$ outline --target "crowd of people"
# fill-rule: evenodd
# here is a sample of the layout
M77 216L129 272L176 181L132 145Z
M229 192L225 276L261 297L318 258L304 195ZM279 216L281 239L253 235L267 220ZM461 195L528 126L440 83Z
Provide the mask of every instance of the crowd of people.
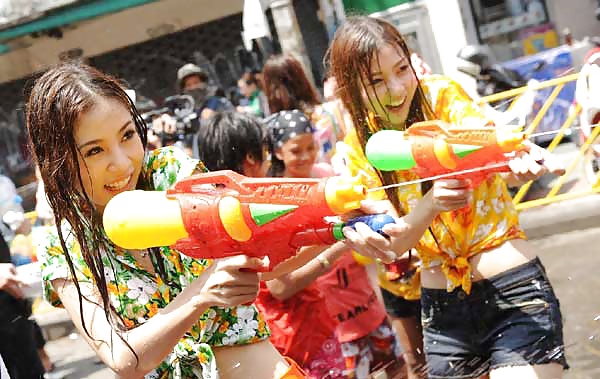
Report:
M564 352L561 315L557 299L535 251L526 241L506 186L536 178L552 169L552 156L534 144L510 161L510 173L496 174L474 188L468 180L444 179L371 192L361 205L360 214L388 213L397 220L378 233L361 223L343 230L345 239L334 244L301 248L295 256L268 273L266 261L241 255L217 260L192 259L167 246L131 251L112 244L103 229L102 216L107 203L117 194L128 190L164 191L183 178L208 171L231 170L252 177L319 178L341 175L359 177L369 189L417 179L410 171L382 172L372 167L365 158L365 143L372 134L383 129L403 130L420 121L441 120L451 124L475 123L494 126L454 80L428 72L428 67L409 50L402 35L388 22L371 17L351 17L338 29L327 54L325 92L322 97L296 57L276 54L267 60L261 73L245 73L237 83L245 101L236 108L208 83L208 75L191 63L178 71L178 89L194 98L201 122L198 132L187 138L182 150L165 144L156 136L174 129L176 120L167 114L156 118L149 129L119 80L81 63L63 63L49 69L35 81L26 107L28 136L56 227L49 229L36 251L41 264L45 300L67 310L79 332L105 364L123 378L357 378L560 378L567 365ZM12 265L0 265L0 290L18 299L20 287ZM10 353L0 350L11 379L35 377L20 372Z

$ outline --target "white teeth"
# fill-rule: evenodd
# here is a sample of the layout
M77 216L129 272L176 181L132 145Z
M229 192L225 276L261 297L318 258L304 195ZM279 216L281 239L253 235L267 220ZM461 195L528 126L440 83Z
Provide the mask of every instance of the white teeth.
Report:
M403 105L405 101L404 99L403 101L397 104L392 104L389 106L394 107L399 107Z
M105 186L106 187L110 190L119 190L126 186L129 182L131 178L131 176L121 181L110 184Z

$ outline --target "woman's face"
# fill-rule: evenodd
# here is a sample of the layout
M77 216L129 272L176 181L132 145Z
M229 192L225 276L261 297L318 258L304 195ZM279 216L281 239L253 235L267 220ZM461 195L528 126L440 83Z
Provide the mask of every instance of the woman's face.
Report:
M304 133L293 137L286 141L276 152L276 156L284 162L285 168L284 176L296 178L309 178L311 175L311 171L317 157L317 147L312 133Z
M126 191L135 189L141 171L144 155L144 149L131 115L126 107L116 99L99 98L97 104L88 112L81 116L75 126L74 133L75 142L79 152L78 158L84 190L98 209L102 212L107 203L117 194Z
M255 84L249 84L244 80L239 80L238 83L238 87L241 94L246 97L251 97L254 92L255 92L257 88Z
M387 44L379 50L378 55L372 58L370 78L366 77L361 78L366 85L362 92L362 97L368 109L381 119L399 129L404 126L408 116L411 104L417 88L418 82L410 66L410 61L400 49Z

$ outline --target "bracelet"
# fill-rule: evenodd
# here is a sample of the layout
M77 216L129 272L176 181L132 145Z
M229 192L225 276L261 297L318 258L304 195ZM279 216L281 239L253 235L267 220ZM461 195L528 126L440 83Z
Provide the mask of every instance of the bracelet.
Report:
M328 268L332 265L331 264L328 259L322 256L323 255L319 255L316 257L319 262L320 262L321 266L325 269L330 269Z

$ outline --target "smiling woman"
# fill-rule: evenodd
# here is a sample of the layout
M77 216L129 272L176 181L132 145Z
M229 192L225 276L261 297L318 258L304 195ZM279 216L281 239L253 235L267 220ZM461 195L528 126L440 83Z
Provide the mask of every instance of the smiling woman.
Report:
M408 233L395 223L383 229L388 239L368 229L345 230L345 235L357 251L374 257L395 254L398 260L404 259L404 253L414 247L421 261L420 280L406 281L403 272L386 272L380 278L389 313L401 321L401 331L407 316L413 319L412 351L418 355L417 344L423 341L429 378L562 378L562 368L568 367L564 353L561 314L556 296L535 251L527 242L507 188L507 179L530 180L550 170L552 158L549 153L536 146L512 159L509 164L511 172L491 176L476 186L465 180L438 180L428 186L406 183L399 188L395 184L417 180L416 174L407 170L381 172L370 166L365 157L365 145L371 135L383 129L403 130L420 121L437 120L454 125L482 127L494 125L461 87L449 78L433 75L418 80L408 59L411 54L402 35L387 21L369 17L354 17L347 20L337 32L330 50L331 69L340 87L340 96L351 115L356 130L348 135L347 171L352 175L360 174L371 187L388 186L384 193L370 192L376 196L387 197L392 204L390 211L405 215L406 227L414 228L415 243L408 243ZM403 313L408 298L404 287L421 284L421 323L415 322L415 313ZM423 325L423 339L418 339L417 327Z
M133 189L164 191L183 178L205 170L204 165L171 147L144 154L146 142L146 127L130 99L116 80L85 65L65 63L50 69L36 81L27 105L27 125L29 136L55 217L57 227L46 236L40 254L45 296L53 305L65 307L82 335L102 360L121 377L174 378L235 378L242 372L249 377L265 378L302 377L294 364L282 358L267 340L270 333L255 306L241 305L251 303L257 295L259 279L257 272L264 268L264 262L241 255L216 262L191 259L168 247L147 251L125 250L114 245L107 238L101 222L105 206L116 194ZM260 357L261 365L256 365L256 357Z

